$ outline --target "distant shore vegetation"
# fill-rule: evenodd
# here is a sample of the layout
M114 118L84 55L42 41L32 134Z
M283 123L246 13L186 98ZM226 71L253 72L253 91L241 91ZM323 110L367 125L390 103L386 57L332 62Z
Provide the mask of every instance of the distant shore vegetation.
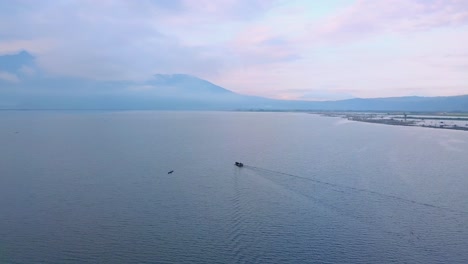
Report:
M366 112L314 112L315 114L319 114L323 116L345 118L352 121L374 123L390 125L409 126L414 126L431 128L461 130L468 131L468 113L426 113L416 112L412 113L404 112L388 113Z

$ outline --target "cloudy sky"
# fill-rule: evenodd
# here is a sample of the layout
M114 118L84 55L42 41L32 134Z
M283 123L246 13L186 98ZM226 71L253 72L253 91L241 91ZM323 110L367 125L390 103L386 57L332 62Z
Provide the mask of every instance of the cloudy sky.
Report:
M35 56L37 65L46 75L105 80L144 80L157 73L187 73L203 78L236 92L275 98L312 100L413 95L430 96L468 94L468 0L244 0L100 0L64 1L50 0L30 0L0 1L0 55L11 54L24 49ZM14 80L15 76L0 72L0 78Z

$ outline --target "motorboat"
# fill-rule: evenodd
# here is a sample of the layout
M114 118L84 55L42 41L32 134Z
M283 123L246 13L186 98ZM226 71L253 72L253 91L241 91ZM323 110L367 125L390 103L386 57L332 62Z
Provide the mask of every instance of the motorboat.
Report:
M235 162L235 166L239 167L243 167L244 166L243 163L239 162Z

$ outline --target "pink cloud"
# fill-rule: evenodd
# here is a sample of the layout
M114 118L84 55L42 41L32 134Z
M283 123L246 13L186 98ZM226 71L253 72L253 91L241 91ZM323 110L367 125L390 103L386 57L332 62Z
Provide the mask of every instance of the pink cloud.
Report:
M258 64L282 62L295 60L299 58L299 51L294 47L294 43L288 38L277 33L271 26L263 25L258 25L256 26L248 27L240 32L229 42L228 47L229 52L233 54L243 65Z
M219 0L215 1L209 0L180 0L180 11L174 15L164 17L164 21L172 25L177 26L195 27L198 26L208 24L212 26L227 22L244 22L256 19L259 16L274 6L278 0Z
M189 11L201 14L220 16L222 16L225 18L244 18L256 13L261 13L270 8L278 1L276 0L219 0L215 1L209 0L182 0L183 6Z
M377 1L373 0L360 0L339 13L326 19L314 32L315 37L331 39L344 40L358 38L363 36L381 33L404 32L410 32L430 29L438 27L459 26L468 24L468 1L462 0L381 0Z

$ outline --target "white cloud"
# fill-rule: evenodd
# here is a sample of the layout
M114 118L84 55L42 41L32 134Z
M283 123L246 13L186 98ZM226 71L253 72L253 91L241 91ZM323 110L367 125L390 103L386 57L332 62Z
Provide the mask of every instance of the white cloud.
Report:
M6 81L8 82L15 83L19 82L19 78L15 75L7 72L4 72L0 71L0 80Z
M25 75L29 77L35 76L37 73L37 72L34 68L27 66L24 65L19 69L19 73Z

